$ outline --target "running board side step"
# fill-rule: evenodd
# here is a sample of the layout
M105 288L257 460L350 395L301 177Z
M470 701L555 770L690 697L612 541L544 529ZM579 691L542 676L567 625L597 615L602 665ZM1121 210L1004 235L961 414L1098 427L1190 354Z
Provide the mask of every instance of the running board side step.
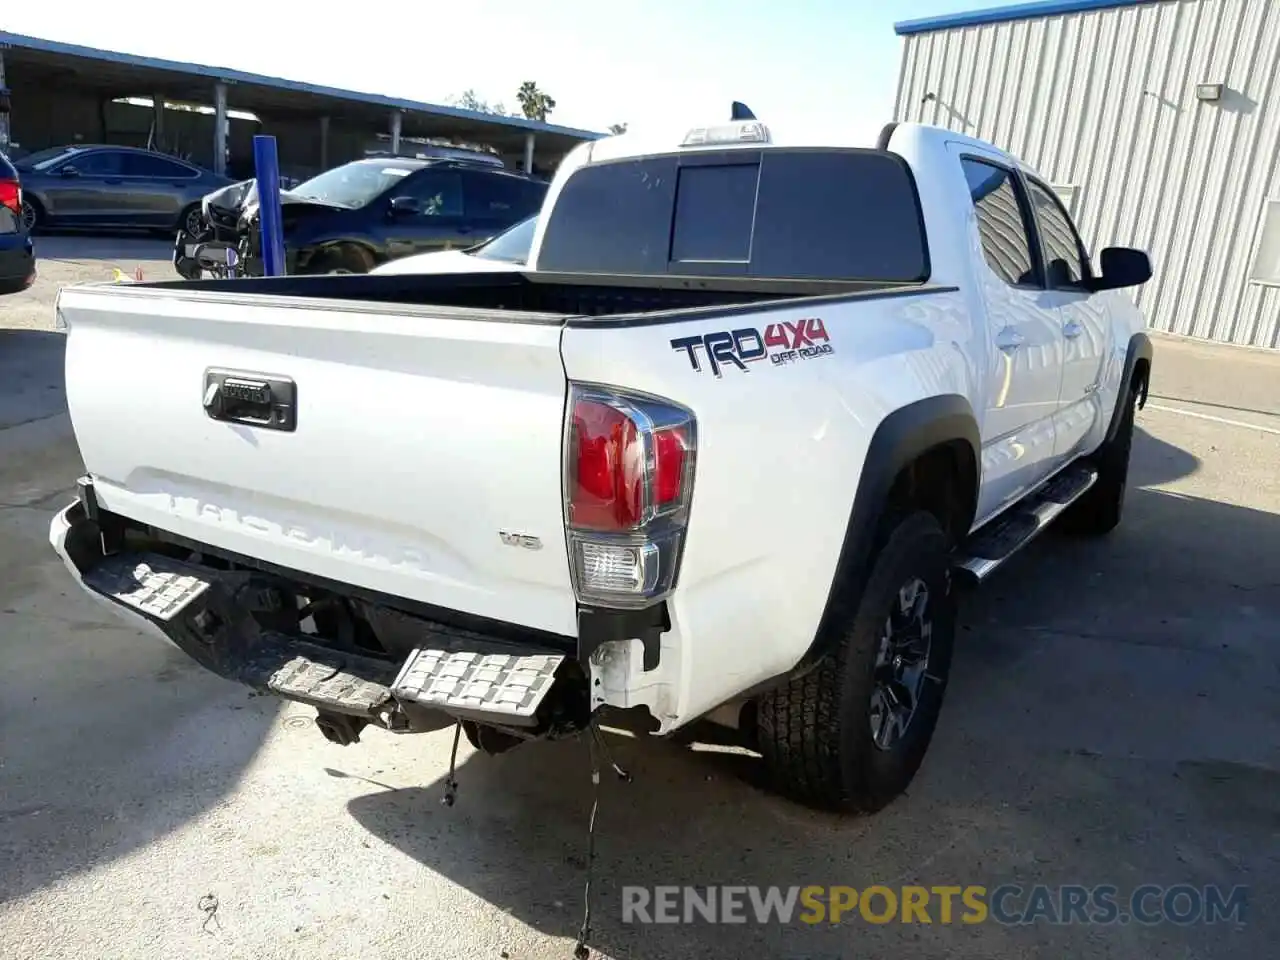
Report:
M975 584L983 583L1006 561L1037 536L1096 483L1098 475L1094 468L1076 464L1058 474L1019 504L973 533L958 549L954 562L954 572L960 580Z

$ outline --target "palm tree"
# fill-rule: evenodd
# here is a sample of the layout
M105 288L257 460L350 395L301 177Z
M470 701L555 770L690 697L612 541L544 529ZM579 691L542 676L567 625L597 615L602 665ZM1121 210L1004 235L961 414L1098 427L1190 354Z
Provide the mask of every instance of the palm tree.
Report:
M555 99L539 89L536 83L532 81L523 82L516 96L525 118L545 122L548 116L554 109L556 105Z

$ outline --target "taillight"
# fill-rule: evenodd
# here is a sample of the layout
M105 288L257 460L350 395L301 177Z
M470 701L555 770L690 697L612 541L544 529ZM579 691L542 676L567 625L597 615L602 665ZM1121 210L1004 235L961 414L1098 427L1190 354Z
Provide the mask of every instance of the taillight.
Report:
M604 606L633 607L649 605L669 593L676 584L692 492L696 446L696 422L690 411L658 398L600 387L572 385L570 390L565 465L566 522L576 590L580 601Z
M21 213L22 191L17 180L0 180L0 206L8 209L16 216L20 217Z

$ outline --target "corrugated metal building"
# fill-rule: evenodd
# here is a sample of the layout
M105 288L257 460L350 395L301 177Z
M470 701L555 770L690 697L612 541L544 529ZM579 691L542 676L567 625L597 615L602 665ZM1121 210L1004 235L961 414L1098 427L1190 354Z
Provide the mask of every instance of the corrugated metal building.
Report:
M1093 252L1111 242L1148 249L1157 272L1136 297L1154 328L1200 338L1273 348L1280 348L1280 0L1051 0L896 24L905 41L895 119L941 125L993 142L1035 168L1061 191Z

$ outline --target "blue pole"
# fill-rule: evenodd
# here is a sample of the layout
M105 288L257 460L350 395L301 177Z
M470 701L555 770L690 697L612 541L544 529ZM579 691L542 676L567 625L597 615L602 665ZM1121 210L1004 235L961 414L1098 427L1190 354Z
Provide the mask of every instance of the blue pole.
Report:
M255 135L253 139L255 170L261 233L261 249L265 276L281 276L285 274L286 268L280 195L280 180L275 137L267 135Z

